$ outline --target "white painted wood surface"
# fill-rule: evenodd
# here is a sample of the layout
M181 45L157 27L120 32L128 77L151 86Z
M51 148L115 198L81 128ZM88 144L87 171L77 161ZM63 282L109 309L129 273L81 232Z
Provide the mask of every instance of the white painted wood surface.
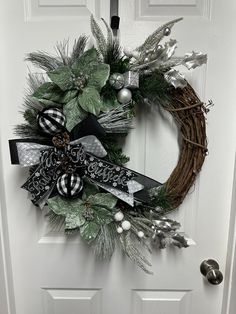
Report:
M232 191L232 200L231 209L230 222L228 242L227 251L227 256L225 276L224 293L223 305L222 314L234 314L236 310L236 302L235 298L236 292L236 210L235 212L236 204L236 155L235 158L234 181Z
M152 304L155 298L157 313L159 304L165 304L165 310L160 307L160 313L204 313L217 314L221 313L224 285L214 287L207 284L199 274L199 265L205 258L212 258L217 259L224 273L226 265L227 244L233 182L235 146L236 134L235 130L236 108L234 102L234 91L236 61L235 57L236 45L232 38L232 31L235 26L235 3L231 1L181 1L177 0L165 1L136 1L132 0L127 2L120 1L121 30L120 35L122 43L126 46L134 48L141 44L149 34L161 24L175 17L184 16L184 20L175 26L170 37L178 40L177 55L194 49L207 53L209 57L208 65L191 73L186 73L187 77L202 99L206 101L211 97L215 104L208 116L207 120L209 147L209 154L199 178L196 184L180 209L174 216L182 223L183 231L197 244L187 250L173 253L172 251L161 252L153 261L157 268L157 279L154 291L148 287L139 291L139 297L143 299L143 314L150 313ZM143 123L143 129L147 133L142 138L142 145L139 149L145 175L156 175L155 179L164 180L168 177L174 166L178 157L177 136L176 128L167 114L167 120L151 113ZM178 304L184 304L184 309L178 310L177 304L173 310L171 301L173 290L175 294L185 291L185 298L179 298ZM128 149L131 155L136 148L137 142L131 140ZM175 258L175 267L169 266L168 271L164 267L172 264L173 254ZM163 253L165 258L160 259ZM133 135L135 140L136 130ZM145 304L150 303L150 308ZM227 110L225 105L227 100Z
M154 252L152 258L154 276L148 276L134 266L117 251L110 263L95 261L93 254L77 237L66 238L61 234L49 232L43 214L30 205L26 192L19 188L27 177L27 171L10 165L8 146L8 139L13 137L13 126L22 120L18 112L23 96L23 90L26 85L27 68L23 60L27 52L38 50L52 51L54 43L70 36L71 41L81 33L89 33L89 16L91 12L108 19L109 13L109 0L39 0L13 0L2 3L1 36L5 41L1 53L1 105L0 109L1 147L0 151L2 160L1 177L5 185L1 192L1 209L4 214L4 228L5 236L9 236L9 243L13 280L13 288L16 312L13 307L7 314L133 314L220 314L223 295L223 285L216 287L208 285L203 279L199 271L199 264L206 258L214 258L218 260L224 273L225 268L234 161L236 129L236 111L234 90L235 80L232 69L236 67L236 45L232 38L232 31L236 25L235 17L236 3L232 0L225 2L218 0L186 0L156 1L138 0L120 1L120 7L122 42L127 46L135 47L144 40L147 35L163 22L180 15L186 17L183 23L176 26L172 36L179 41L179 54L196 49L209 53L209 62L207 67L196 71L193 75L189 75L190 80L203 99L213 98L215 105L208 117L209 154L197 184L178 213L174 214L182 223L184 232L197 243L186 250L170 249ZM132 158L130 165L135 169L164 181L176 163L178 151L175 126L170 120L164 121L157 113L154 118L149 118L140 122L139 127L129 138L127 148Z

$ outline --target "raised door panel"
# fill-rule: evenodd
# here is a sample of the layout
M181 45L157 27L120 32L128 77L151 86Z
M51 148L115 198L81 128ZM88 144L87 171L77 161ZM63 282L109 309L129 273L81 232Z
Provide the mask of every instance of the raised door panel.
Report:
M104 13L104 5L107 5L106 0L104 4L104 2L100 0L40 0L24 0L25 6L25 16L27 21L45 20L50 19L70 19L74 18L75 19L88 17L92 14L98 17Z
M66 314L64 313L77 314L83 313L90 314L101 314L101 292L98 290L85 290L79 289L81 290L71 289L44 289L43 292L44 301L45 309L45 314Z
M204 17L209 18L211 13L211 0L143 0L138 0L136 3L136 18L139 20L146 20L155 19L155 17L168 16L187 16Z
M133 303L132 314L167 314L171 313L180 314L190 314L190 303L191 291L159 291L137 290L133 292Z

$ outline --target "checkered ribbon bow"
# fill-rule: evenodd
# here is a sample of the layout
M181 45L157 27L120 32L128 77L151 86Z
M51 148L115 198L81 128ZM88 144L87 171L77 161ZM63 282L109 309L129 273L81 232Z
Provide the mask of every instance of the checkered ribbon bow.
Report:
M73 140L63 147L59 147L54 146L50 143L30 139L16 140L9 140L10 146L11 158L12 164L19 164L24 167L37 165L36 169L27 180L22 187L31 193L32 201L34 204L43 207L53 191L59 178L67 171L77 172L81 173L82 169L82 176L87 178L98 186L114 195L133 207L134 202L134 198L141 201L147 201L148 197L147 189L161 185L160 183L127 168L115 165L102 159L107 155L106 151L101 143L95 135L86 135L92 128L94 133L101 134L100 126L96 120L91 121L90 117L83 125L78 124L77 135L69 134ZM87 128L90 123L94 127ZM79 137L83 134L86 136Z

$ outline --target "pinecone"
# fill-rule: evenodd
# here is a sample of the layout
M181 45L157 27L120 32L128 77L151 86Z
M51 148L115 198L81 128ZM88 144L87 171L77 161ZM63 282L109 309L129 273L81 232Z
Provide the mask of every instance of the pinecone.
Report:
M66 132L62 132L64 133L58 133L52 138L52 142L55 147L60 149L65 147L65 146L69 145L70 141L70 137L68 133Z

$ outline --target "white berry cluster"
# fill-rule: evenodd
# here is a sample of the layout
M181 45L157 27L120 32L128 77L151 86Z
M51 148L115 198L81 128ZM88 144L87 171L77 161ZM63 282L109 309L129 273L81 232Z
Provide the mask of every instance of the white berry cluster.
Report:
M120 222L122 224L117 227L117 231L120 235L123 231L127 231L130 230L131 226L131 224L128 220L124 220L124 215L122 211L118 211L114 216L114 218L116 222ZM144 236L144 235L143 231L138 231L138 234L137 232L138 237L143 238Z

